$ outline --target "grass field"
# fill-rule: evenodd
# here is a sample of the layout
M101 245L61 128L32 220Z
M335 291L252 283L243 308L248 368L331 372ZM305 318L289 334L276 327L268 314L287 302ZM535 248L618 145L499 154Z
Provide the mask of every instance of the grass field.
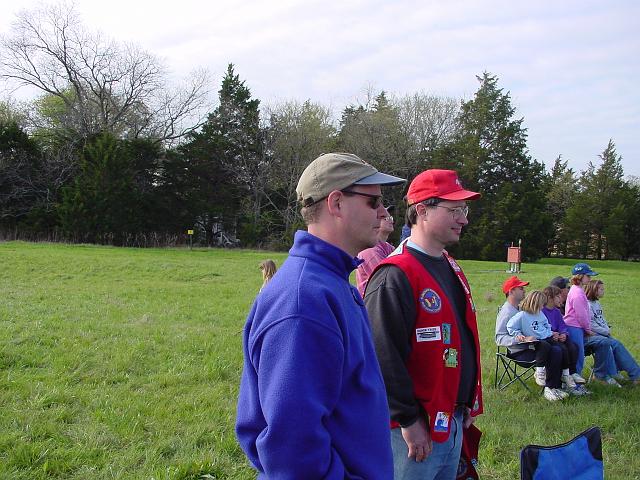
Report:
M271 257L280 265L286 255L238 250L143 250L12 242L0 244L0 479L247 479L256 477L235 441L233 428L241 363L241 331L247 311L261 284L257 263ZM513 479L519 477L519 450L527 443L553 444L565 441L593 424L602 427L606 479L640 479L640 459L636 456L640 439L640 388L615 389L593 385L593 395L553 404L516 386L499 393L492 388L495 350L493 336L496 309L504 302L499 286L506 277L505 263L461 261L471 283L479 313L486 413L476 423L483 432L479 467L482 479ZM640 264L593 261L590 265L600 273L608 291L602 302L615 336L621 338L636 358L640 358L640 331L636 325L640 310ZM548 260L535 264L524 264L522 276L536 288L545 286L553 276L570 273L571 260Z

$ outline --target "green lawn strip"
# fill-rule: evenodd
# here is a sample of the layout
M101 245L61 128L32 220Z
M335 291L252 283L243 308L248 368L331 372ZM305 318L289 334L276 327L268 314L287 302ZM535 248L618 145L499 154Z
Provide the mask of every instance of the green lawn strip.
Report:
M0 245L0 478L23 479L63 478L68 479L147 479L256 478L235 440L234 424L239 377L242 363L241 331L247 313L261 283L258 261L273 257L280 266L286 254L240 250L188 249L123 249L98 246L11 242ZM552 404L543 399L531 379L532 395L516 385L501 393L491 387L496 360L493 338L496 310L505 301L499 287L508 275L502 262L462 261L476 300L481 341L486 412L477 422L483 433L479 466L482 478L518 478L520 449L528 443L549 444L563 442L592 425L602 427L606 478L637 478L640 462L635 454L640 438L636 412L640 397L640 388L613 389L600 385L592 386L593 396ZM602 304L615 336L621 338L636 358L640 358L640 334L635 321L640 310L640 264L591 261L607 288ZM531 282L530 288L542 288L556 275L568 276L573 260L547 259L535 264L524 264L521 277Z

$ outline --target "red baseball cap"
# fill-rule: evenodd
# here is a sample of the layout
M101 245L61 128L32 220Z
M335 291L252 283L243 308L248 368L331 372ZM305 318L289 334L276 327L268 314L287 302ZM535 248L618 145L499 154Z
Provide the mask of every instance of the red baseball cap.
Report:
M507 294L513 289L517 287L529 286L529 282L525 282L521 280L516 276L513 276L509 278L504 282L502 287L503 293Z
M411 205L432 198L439 198L445 200L474 200L480 197L480 193L469 191L463 188L456 172L452 170L432 169L423 172L416 176L410 185L406 196L408 204Z

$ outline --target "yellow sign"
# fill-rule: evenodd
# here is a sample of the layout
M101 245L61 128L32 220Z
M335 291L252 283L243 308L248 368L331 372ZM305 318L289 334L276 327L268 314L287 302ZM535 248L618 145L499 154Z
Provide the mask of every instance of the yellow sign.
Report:
M187 231L188 235L192 235L194 234L194 230L191 229Z

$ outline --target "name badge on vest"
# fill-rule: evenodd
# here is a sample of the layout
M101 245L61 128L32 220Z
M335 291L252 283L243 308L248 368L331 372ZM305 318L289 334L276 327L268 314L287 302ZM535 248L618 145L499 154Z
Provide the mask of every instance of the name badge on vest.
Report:
M439 432L447 432L449 428L450 413L438 411L435 418L434 427L434 431Z
M454 368L458 366L458 353L456 349L452 348L448 348L444 350L443 358L445 362L445 366L448 367Z
M437 341L441 340L441 331L439 326L432 327L416 328L416 342L422 342Z
M434 314L440 312L442 306L442 302L440 296L433 290L429 288L423 290L419 298L419 302L422 308L428 313Z

